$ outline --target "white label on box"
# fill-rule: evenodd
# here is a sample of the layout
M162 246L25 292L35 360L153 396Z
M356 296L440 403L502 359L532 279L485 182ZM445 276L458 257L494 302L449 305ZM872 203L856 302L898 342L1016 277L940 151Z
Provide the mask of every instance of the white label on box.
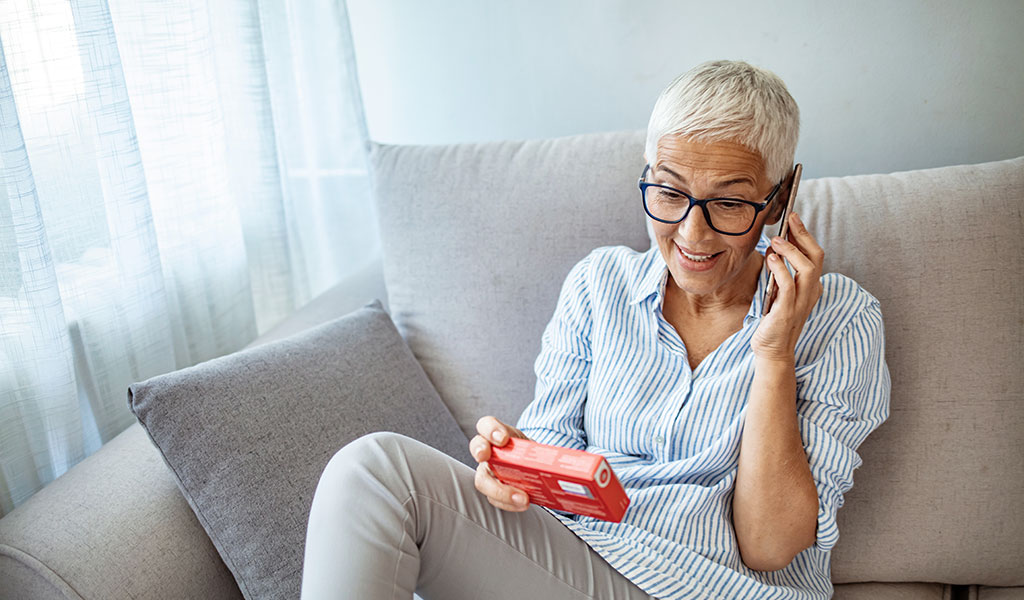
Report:
M562 490L568 493L586 497L593 498L593 496L588 488L578 483L559 480L557 481Z

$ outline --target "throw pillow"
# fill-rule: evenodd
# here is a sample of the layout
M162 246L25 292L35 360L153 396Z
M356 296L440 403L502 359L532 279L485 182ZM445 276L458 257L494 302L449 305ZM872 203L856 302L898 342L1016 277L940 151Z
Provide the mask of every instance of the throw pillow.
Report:
M472 466L467 441L379 302L285 339L252 348L129 386L129 404L168 464L186 498L247 599L299 598L306 527L312 499L323 468L338 449L357 437L378 430L395 431L420 440Z

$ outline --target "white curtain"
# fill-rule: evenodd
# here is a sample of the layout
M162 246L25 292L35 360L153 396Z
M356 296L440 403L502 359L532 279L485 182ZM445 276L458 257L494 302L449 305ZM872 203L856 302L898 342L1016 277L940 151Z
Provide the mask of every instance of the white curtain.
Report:
M0 515L5 514L136 421L125 400L128 384L236 351L303 304L372 260L379 248L366 174L366 136L344 0L0 0Z

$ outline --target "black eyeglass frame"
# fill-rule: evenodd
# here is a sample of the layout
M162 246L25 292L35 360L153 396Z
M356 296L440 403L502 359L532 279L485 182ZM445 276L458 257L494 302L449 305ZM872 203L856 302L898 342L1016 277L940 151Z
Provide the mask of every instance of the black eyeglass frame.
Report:
M764 201L760 203L734 198L718 198L698 199L678 189L668 186L644 181L647 173L651 167L647 163L638 181L638 186L641 192L643 206L647 215L659 222L669 224L677 224L686 219L695 204L699 206L707 223L714 231L726 235L738 236L748 233L753 227L760 212L767 208L778 192L784 180L777 183ZM751 206L756 210L749 226L743 232L729 232L719 229L714 225L706 205L713 201L726 201L743 203ZM673 221L665 220L654 216L648 208L646 198L646 190L651 187L656 187L666 189L686 197L689 201L689 205L681 218Z

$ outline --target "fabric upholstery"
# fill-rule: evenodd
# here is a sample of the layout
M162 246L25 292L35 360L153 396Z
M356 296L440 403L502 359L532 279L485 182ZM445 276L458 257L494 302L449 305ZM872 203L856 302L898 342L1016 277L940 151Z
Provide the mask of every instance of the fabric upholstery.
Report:
M935 583L856 583L852 584L843 584L834 586L833 600L951 600L951 591L949 586Z
M174 473L180 488L247 599L296 598L299 594L306 521L319 476L331 456L349 441L372 431L389 430L415 437L469 464L468 444L386 314L377 303L299 334L130 386L129 403Z
M477 418L490 414L512 423L532 397L534 389L533 361L540 349L540 337L555 305L561 284L570 267L598 245L623 244L640 250L649 247L641 205L635 185L644 165L640 131L531 141L439 146L374 146L371 151L372 177L381 229L384 273L393 319L467 436L474 433Z
M839 517L841 539L833 558L833 581L943 581L962 584L1024 585L1024 504L1006 499L1024 497L1024 375L1019 365L1024 343L1021 265L1024 261L1024 227L1019 213L1024 202L1024 158L998 162L900 173L813 180L802 186L799 200L805 220L827 249L826 268L852 276L880 300L886 325L887 359L892 380L891 419L869 437L860 450L864 463Z
M921 581L997 585L1024 585L1024 505L1005 499L1024 497L1024 389L1020 361L1024 312L1020 267L1024 258L1021 206L1024 201L1024 158L1005 161L891 174L804 180L797 209L827 251L826 269L852 276L881 301L886 327L887 359L893 381L892 417L860 447L864 463L839 515L841 537L832 557L834 582ZM467 435L481 415L492 414L513 423L534 392L533 363L562 282L570 267L596 246L622 244L641 250L650 246L636 182L642 168L643 132L622 132L546 140L445 146L374 146L371 159L383 244L383 268L393 316L416 356Z
M141 427L135 424L0 520L0 600L86 599L133 598L139 600L166 600L190 598L242 599L238 587L179 490L159 454Z
M978 586L976 600L1024 600L1024 587L998 587Z

